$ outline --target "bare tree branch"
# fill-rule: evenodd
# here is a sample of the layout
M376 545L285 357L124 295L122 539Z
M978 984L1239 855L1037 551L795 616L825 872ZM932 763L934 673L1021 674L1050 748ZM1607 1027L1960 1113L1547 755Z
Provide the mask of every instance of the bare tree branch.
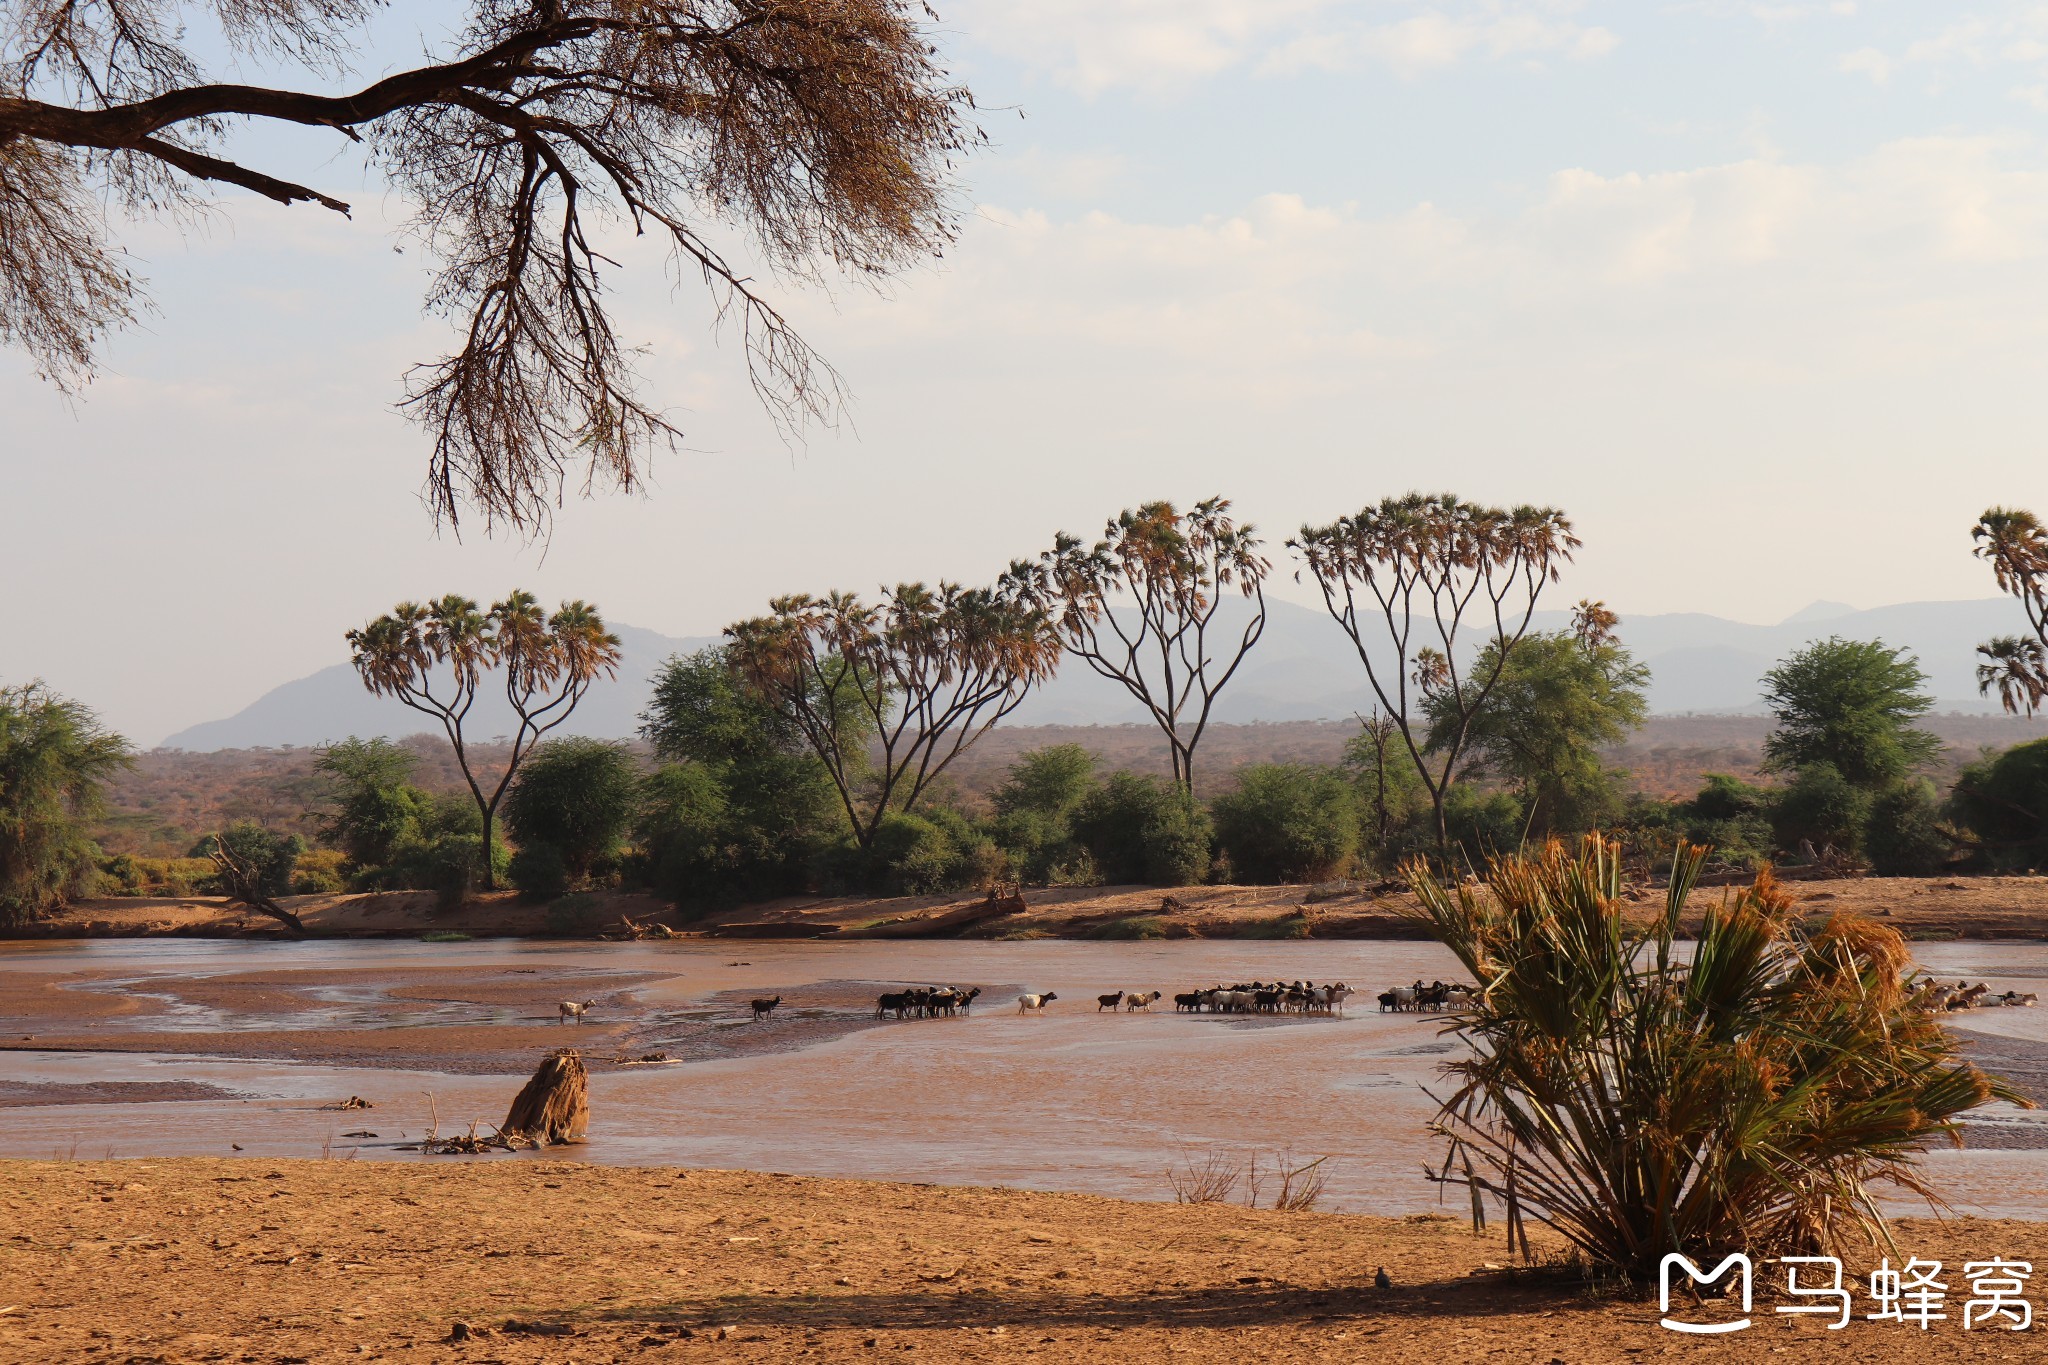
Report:
M458 328L457 350L412 369L403 408L434 435L425 496L437 520L455 526L466 509L529 534L543 530L577 468L585 491L641 488L652 452L675 444L678 429L638 388L635 349L618 340L607 307L610 262L592 239L613 222L656 234L709 291L719 323L736 327L754 390L787 432L834 418L844 397L838 377L741 270L710 243L715 229L737 229L776 273L811 280L827 269L877 279L943 249L957 232L949 180L956 156L978 141L969 93L949 81L924 33L922 7L896 0L479 0L454 54L339 95L207 81L184 45L187 19L208 14L233 45L329 71L341 68L367 5L347 0L0 0L0 342L27 348L45 374L72 389L90 377L98 344L134 310L135 281L112 265L92 191L147 216L188 204L193 183L232 184L284 203L313 202L346 213L344 201L218 155L215 145L243 119L333 128L364 143L373 165L417 210L412 227L440 262L426 303Z

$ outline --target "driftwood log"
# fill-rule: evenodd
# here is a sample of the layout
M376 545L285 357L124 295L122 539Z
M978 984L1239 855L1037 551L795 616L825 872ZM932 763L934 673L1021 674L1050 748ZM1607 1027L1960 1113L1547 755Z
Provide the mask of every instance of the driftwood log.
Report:
M550 1054L515 1098L499 1132L514 1143L527 1142L540 1147L565 1143L587 1130L589 1114L587 1072L578 1052L565 1049Z

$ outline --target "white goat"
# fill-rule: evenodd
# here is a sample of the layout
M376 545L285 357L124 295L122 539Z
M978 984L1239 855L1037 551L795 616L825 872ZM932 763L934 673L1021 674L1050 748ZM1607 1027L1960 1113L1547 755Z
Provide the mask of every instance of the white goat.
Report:
M595 1003L594 999L582 1002L564 1001L559 1003L558 1008L559 1014L558 1023L566 1023L573 1017L580 1027L583 1017Z
M1021 995L1018 999L1019 1013L1042 1013L1046 1004L1057 998L1056 992L1047 992L1042 994L1029 993Z
M1125 1012L1132 1012L1142 1008L1149 1012L1153 1003L1161 997L1161 992L1157 990L1143 993L1125 993Z

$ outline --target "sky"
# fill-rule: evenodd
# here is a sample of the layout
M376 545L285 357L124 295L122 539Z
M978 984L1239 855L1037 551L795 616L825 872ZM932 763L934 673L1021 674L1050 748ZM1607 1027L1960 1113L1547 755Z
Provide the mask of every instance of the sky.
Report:
M885 286L776 284L772 291L853 392L845 422L786 442L750 394L732 340L646 246L620 241L615 297L624 334L647 347L647 390L686 430L688 450L659 458L647 497L567 501L544 543L436 531L418 496L428 440L392 410L407 366L440 355L447 333L420 311L426 263L398 233L407 213L331 133L250 129L236 152L358 205L354 218L231 195L198 224L120 226L157 311L109 346L100 378L75 402L39 382L22 356L0 355L0 682L42 677L145 744L345 656L342 633L402 600L459 590L488 602L514 586L596 602L610 617L677 636L711 634L781 594L940 578L973 583L1138 501L1226 496L1273 540L1278 593L1310 602L1279 543L1295 530L1414 487L1564 508L1586 543L1557 594L1603 598L1624 615L1688 610L1768 623L1821 598L1859 606L1992 595L1967 532L1992 503L2048 508L2041 421L2048 368L2048 4L1849 0L1773 4L1697 0L941 0L934 41L977 98L989 145L960 168L961 242ZM331 90L446 50L455 7L405 4L379 18L354 79L236 71Z

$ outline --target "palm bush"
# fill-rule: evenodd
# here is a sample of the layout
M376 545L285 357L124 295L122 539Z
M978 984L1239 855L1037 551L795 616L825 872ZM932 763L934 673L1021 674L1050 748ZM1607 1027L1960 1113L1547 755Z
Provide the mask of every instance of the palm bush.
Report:
M1595 834L1573 852L1554 842L1537 854L1493 859L1485 884L1446 884L1419 862L1408 869L1425 920L1480 986L1478 1002L1453 1025L1472 1053L1446 1069L1458 1088L1442 1101L1435 1129L1451 1143L1439 1180L1471 1187L1477 1216L1482 1190L1508 1201L1511 1234L1523 1214L1552 1226L1595 1265L1637 1279L1653 1275L1666 1252L1701 1256L1834 1253L1859 1236L1890 1245L1871 1187L1882 1181L1934 1200L1915 1163L1930 1141L1957 1138L1956 1117L1994 1098L2026 1102L1969 1064L1936 1017L1911 1004L1907 949L1896 931L1860 917L1836 915L1814 930L1795 922L1791 899L1766 872L1708 913L1690 956L1678 951L1679 917L1707 850L1680 845L1663 909L1644 927L1623 918L1619 846Z

